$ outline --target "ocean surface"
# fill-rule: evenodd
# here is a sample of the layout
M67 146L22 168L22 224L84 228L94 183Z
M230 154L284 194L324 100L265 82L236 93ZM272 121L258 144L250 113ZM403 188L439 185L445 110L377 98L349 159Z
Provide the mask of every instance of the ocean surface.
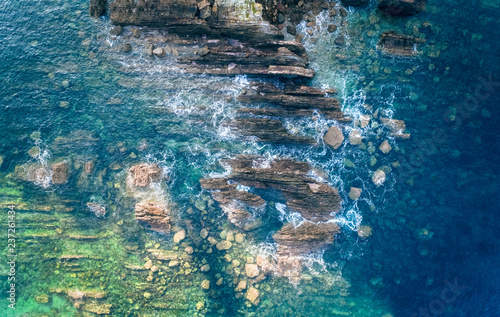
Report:
M375 120L361 131L371 143L363 147L344 145L334 152L322 142L323 135L335 122L321 118L284 119L288 130L318 140L319 146L289 144L275 145L244 140L225 125L244 106L235 99L249 84L250 78L182 74L175 71L175 60L152 60L139 51L124 55L117 49L122 43L108 34L112 26L108 18L90 19L87 0L4 0L0 2L0 249L0 316L92 316L102 308L114 316L316 316L500 316L500 185L500 146L498 134L500 95L500 0L465 1L428 0L426 11L412 17L393 19L376 10L376 0L364 8L348 8L349 16L334 34L327 32L327 13L318 15L319 30L309 36L305 22L298 27L315 73L311 86L336 89L344 112L356 119L365 114L404 120L411 139L392 139ZM254 306L237 293L223 254L200 249L192 263L211 264L207 273L185 267L148 276L141 268L148 260L145 249L178 250L171 237L146 230L134 220L134 200L127 194L125 181L129 167L142 162L157 163L170 178L154 191L155 199L166 199L174 206L173 223L189 219L193 224L204 223L216 230L237 231L198 183L203 178L225 174L219 159L254 153L270 159L284 157L306 162L324 172L330 185L338 188L343 201L337 221L342 231L323 252L307 255L303 281L294 283L285 277L270 277L259 283L260 305ZM272 234L285 222L301 221L276 200L276 205L262 214L267 230L249 233L233 258L273 253ZM426 39L417 57L403 58L381 54L375 47L382 32L393 30ZM64 159L71 162L69 182L56 186L47 174L32 179L24 173L31 166L44 167ZM370 174L384 166L388 178L382 186L373 185ZM348 198L350 186L363 188L361 199L354 201ZM388 138L393 150L386 155L377 150L380 142ZM88 203L106 206L105 218L93 212ZM361 226L370 226L372 235L364 240L356 231ZM89 160L95 165L94 175L86 177L82 171ZM334 40L341 33L345 38L345 46L334 46ZM85 293L83 304L75 299L74 290ZM199 287L204 278L211 282L209 291ZM215 284L221 277L225 280L219 288Z

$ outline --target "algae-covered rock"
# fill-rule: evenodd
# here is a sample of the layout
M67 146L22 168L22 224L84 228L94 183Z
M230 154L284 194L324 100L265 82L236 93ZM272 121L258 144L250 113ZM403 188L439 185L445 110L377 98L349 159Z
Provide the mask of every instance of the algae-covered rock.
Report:
M358 236L362 238L368 238L372 233L372 228L370 226L366 225L360 225L357 231L358 232Z
M41 304L45 304L49 303L50 299L48 295L46 294L41 294L37 296L36 297L35 299L37 303Z

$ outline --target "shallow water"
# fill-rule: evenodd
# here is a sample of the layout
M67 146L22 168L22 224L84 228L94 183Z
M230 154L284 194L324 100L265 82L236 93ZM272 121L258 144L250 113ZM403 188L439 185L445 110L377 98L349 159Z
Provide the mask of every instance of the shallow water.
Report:
M414 17L402 19L388 18L377 12L374 1L365 9L350 9L349 21L332 35L326 31L326 24L310 38L304 25L298 29L305 35L305 45L316 73L312 86L337 89L345 112L354 117L377 113L406 121L411 140L393 140L381 126L368 126L362 131L375 146L388 137L393 150L387 155L348 145L334 152L320 142L325 131L335 123L318 116L318 120L296 119L287 121L288 130L317 139L321 146L275 145L244 141L224 124L242 106L235 99L250 79L190 75L164 71L176 65L167 59L158 64L139 53L124 54L115 49L122 43L109 37L110 22L106 19L94 20L87 16L87 1L3 1L0 5L1 150L0 191L2 213L1 316L78 316L83 313L65 296L68 289L104 291L113 316L238 316L426 316L425 310L435 316L500 316L499 297L498 189L499 161L497 127L500 96L500 59L499 1L429 1L426 11ZM234 285L214 286L219 277L230 279L222 254L199 252L194 261L211 264L210 272L165 271L146 282L147 273L129 268L145 265L148 249L176 250L171 235L157 235L136 224L133 214L134 201L124 189L128 167L141 162L157 162L171 179L154 190L155 198L169 201L175 206L174 223L189 219L197 231L200 220L215 230L236 231L199 185L200 178L226 173L217 160L245 153L302 160L324 170L330 184L338 188L344 202L338 220L343 230L333 245L320 254L309 254L306 280L296 285L281 277L270 278L260 283L261 305L247 305L244 299L235 297ZM243 257L273 250L271 234L284 221L298 221L275 196L276 205L257 212L266 220L266 229L247 235L244 243L235 247L234 256ZM381 33L387 29L426 36L421 55L415 58L397 58L383 55L374 49ZM50 185L50 174L33 184L17 177L22 165L37 164L43 166L63 158L72 162L70 182L61 186ZM9 254L17 254L15 272L16 310L9 309ZM10 204L15 204L16 246L12 253L7 246L8 213ZM371 172L382 166L391 166L386 183L378 188L370 181ZM109 214L101 219L89 211L87 202L104 204ZM84 162L95 161L95 175L85 178L79 176ZM355 230L360 224L371 226L373 234L366 240L359 238ZM351 186L363 188L363 197L355 203L347 197ZM347 37L347 44L337 49L332 41L341 34ZM198 287L204 278L212 281L210 292ZM474 96L479 100L477 106L460 106ZM67 255L81 255L82 259L64 260ZM207 309L198 312L196 304L202 301ZM39 297L48 296L48 304Z

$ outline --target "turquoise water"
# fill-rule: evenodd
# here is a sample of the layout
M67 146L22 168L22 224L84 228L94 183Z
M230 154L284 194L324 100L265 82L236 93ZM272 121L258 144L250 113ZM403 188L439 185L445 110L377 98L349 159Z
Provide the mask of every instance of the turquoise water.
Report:
M118 316L406 316L499 316L499 263L498 144L497 129L500 95L499 31L500 5L497 1L429 1L425 12L407 19L388 18L376 11L376 2L363 9L351 9L347 24L331 35L324 26L304 42L316 74L312 86L337 89L345 112L354 117L377 113L405 121L411 140L392 140L381 126L371 125L362 132L375 146L388 137L393 150L387 155L348 145L334 152L321 143L324 132L334 123L323 119L287 119L289 130L320 140L320 146L272 145L243 140L225 125L242 105L235 100L251 79L243 77L229 78L190 75L164 70L175 65L168 59L158 63L144 57L140 52L119 53L120 40L109 37L110 20L88 18L88 1L5 1L0 3L1 157L0 173L2 218L1 316L80 316L92 315L69 297L68 290L105 291L105 298L90 301L99 305L111 304L110 315ZM209 263L212 269L204 274L185 267L152 275L129 267L142 266L149 260L148 249L177 250L170 235L158 235L139 226L133 217L134 198L127 193L125 180L129 166L142 162L157 162L170 177L152 194L168 199L175 207L172 216L176 225L186 227L186 219L198 231L202 222L214 232L237 232L198 184L200 179L226 172L217 160L241 154L259 154L271 158L278 155L304 161L324 170L331 185L339 188L344 203L338 219L342 232L324 253L309 255L304 280L297 285L282 277L268 278L259 285L261 304L254 307L237 295L223 255L201 246L192 263ZM240 259L273 249L271 233L295 216L274 206L262 213L267 225L235 248L232 256ZM382 31L395 30L427 39L418 58L387 57L374 49ZM45 166L61 160L71 161L69 183L55 186L44 179L34 182L23 180L22 166ZM7 239L8 211L12 203L16 212L16 310L8 309L9 272ZM371 181L371 172L383 166L391 167L385 184L377 188ZM106 205L107 217L98 218L88 210L87 202ZM347 197L351 185L364 189L362 199L355 203ZM372 236L361 240L355 230L360 225L371 226ZM95 174L83 177L83 165L89 161L95 162ZM337 48L331 43L340 33L346 37L347 45ZM199 287L204 278L212 283L209 291ZM82 259L65 259L69 255L80 255ZM221 287L214 286L221 277L225 280ZM298 31L307 35L304 24Z

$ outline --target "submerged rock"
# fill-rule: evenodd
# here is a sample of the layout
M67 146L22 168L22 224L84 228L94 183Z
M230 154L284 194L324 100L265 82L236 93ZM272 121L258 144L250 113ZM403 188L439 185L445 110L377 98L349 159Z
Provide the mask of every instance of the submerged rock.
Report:
M186 233L184 229L182 229L175 234L173 238L174 243L177 244L181 242L186 236Z
M246 265L245 263L245 268L246 276L250 278L252 278L257 277L260 273L259 269L257 264L251 264L247 263Z
M359 199L360 195L361 197L362 189L360 188L351 187L350 190L349 195L350 199L355 200Z
M392 148L388 142L387 140L384 140L380 146L379 147L380 151L385 154L389 153L392 149Z
M390 15L395 16L408 16L416 14L424 10L426 5L426 0L380 0L379 4L379 8Z
M63 184L67 182L68 180L69 166L68 162L64 161L62 162L56 163L51 166L52 172L52 183L55 184Z
M107 212L106 208L102 205L96 203L90 202L89 202L86 204L89 209L96 217L100 218L105 216Z
M244 297L254 305L258 305L260 302L259 293L258 289L254 288L255 287L250 287L247 291Z
M410 35L400 34L393 31L388 32L384 32L381 36L377 48L381 50L385 53L396 55L405 56L413 56L419 54L418 47L419 43L425 42L425 40L420 39Z
M349 141L351 145L358 145L362 143L362 139L361 132L358 130L352 130L349 134Z

